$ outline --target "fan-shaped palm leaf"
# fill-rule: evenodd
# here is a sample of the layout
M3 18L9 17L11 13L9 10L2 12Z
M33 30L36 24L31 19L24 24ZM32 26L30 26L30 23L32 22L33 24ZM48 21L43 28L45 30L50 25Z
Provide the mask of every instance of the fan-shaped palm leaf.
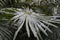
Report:
M2 26L0 26L0 40L12 40L12 32L6 28Z
M12 1L12 0L4 0L4 1L3 0L0 0L0 5L1 7L12 7L12 8L5 8L5 9L4 8L2 10L3 13L8 13L9 14L9 13L15 16L10 20L14 22L12 24L15 24L16 23L18 27L17 31L16 31L13 40L15 40L19 31L21 30L21 28L23 27L23 25L26 25L26 30L27 30L27 33L29 38L30 37L30 29L31 29L32 32L37 39L37 40L39 40L39 37L43 40L40 34L40 29L45 35L48 36L48 34L47 34L46 30L47 30L52 33L52 32L47 25L53 26L52 26L57 28L58 27L50 22L56 23L60 22L60 19L57 19L55 20L54 18L56 18L56 16L45 16L45 14L42 14L42 13L36 13L32 9L26 8L26 9L20 9L20 8L19 9L17 8L17 10L15 8L14 9L12 9L13 7L16 7L18 5L18 7L20 7L20 3L22 2L22 3L25 3L25 2L28 3L29 5L31 5L31 3L33 4L33 3L36 3L36 4L39 3L39 5L41 0L14 0ZM7 34L4 33L4 35L2 35L3 33L1 33L2 36L1 39L3 36ZM57 16L57 17L60 17L60 16ZM29 27L31 28L29 29ZM38 37L39 34L39 37ZM18 21L16 22L16 21ZM25 22L25 21L27 21ZM26 23L24 24L24 23ZM45 25L45 24L47 24ZM18 4L19 4L19 5ZM23 5L24 6L24 5ZM5 31L4 31L5 32ZM7 39L6 40L7 40Z
M48 36L47 32L45 30L47 30L52 33L52 31L45 24L49 25L57 28L57 26L51 23L50 22L54 21L55 22L54 17L56 17L56 16L46 16L44 14L41 14L41 13L35 13L35 12L34 13L32 9L26 8L26 9L17 9L18 11L16 11L16 13L13 14L13 15L16 15L10 20L13 21L13 24L15 24L16 21L18 22L16 24L17 24L17 26L19 26L17 30L15 33L13 40L15 40L16 39L16 37L19 31L21 30L21 28L22 28L26 19L26 30L27 30L27 33L29 38L30 37L30 31L29 31L30 29L29 29L30 26L31 30L33 33L34 35L37 38L37 40L39 40L39 37L38 36L39 35L38 33L40 29L45 35ZM56 20L58 22L59 20ZM51 19L53 19L52 21ZM44 28L46 28L44 29ZM59 16L58 16L59 17ZM18 21L17 20L18 20ZM38 34L38 35L37 35ZM41 38L42 39L42 38Z

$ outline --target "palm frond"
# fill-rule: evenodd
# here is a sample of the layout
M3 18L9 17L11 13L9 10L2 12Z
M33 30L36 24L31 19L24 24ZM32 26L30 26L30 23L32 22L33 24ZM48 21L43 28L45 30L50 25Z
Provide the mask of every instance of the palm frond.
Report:
M3 40L12 40L12 36L13 34L11 31L4 27L0 26L0 39Z
M20 11L17 11L16 13L14 13L16 15L10 20L13 21L15 25L15 23L18 20L18 22L16 23L18 25L19 23L18 30L15 33L13 40L15 40L16 39L16 37L21 28L23 27L23 25L26 25L26 30L27 30L27 33L29 38L30 36L29 26L34 35L37 38L37 40L39 40L39 38L38 35L41 35L36 32L39 32L40 29L45 35L48 36L47 32L45 31L45 29L52 33L52 31L45 24L49 25L54 27L57 28L57 26L49 22L49 19L50 21L54 21L55 22L54 20L51 20L52 17L54 19L54 16L46 16L40 13L40 14L39 13L35 13L35 12L34 13L33 10L28 8L28 9L21 9ZM26 22L25 22L25 19L26 19ZM27 24L24 24L24 22ZM17 10L19 10L18 8ZM24 10L23 12L22 10ZM46 28L44 29L44 28ZM58 22L58 21L57 21ZM38 35L37 35L38 34Z
M57 19L57 17L60 17L60 16L57 15L57 16L55 14L57 14L57 11L58 11L58 7L55 7L56 5L55 5L56 3L55 3L56 1L55 0L45 0L43 1L43 0L0 0L0 6L1 8L0 8L1 9L0 12L2 12L4 14L3 16L1 14L0 19L5 19L3 17L9 18L10 19L11 18L11 20L10 21L14 21L11 24L15 25L16 23L17 27L19 28L16 31L14 35L14 37L13 40L15 40L18 34L18 32L22 29L23 25L25 25L27 33L29 38L30 37L30 28L34 36L35 37L37 38L37 40L39 40L39 36L41 38L41 40L43 40L43 39L40 33L41 30L47 36L48 36L48 33L46 31L48 31L52 33L52 30L50 30L49 26L52 26L56 28L58 28L57 26L52 23L60 23L60 19ZM2 31L0 32L1 35L0 38L1 40L10 40L11 36L9 31L7 31L8 29L7 30L3 30L4 28L1 27L0 30ZM48 5L49 4L50 5L52 3L54 4L53 7L54 8L53 11L54 13L52 13L53 14L53 16L47 16L45 14L42 13L46 13L49 14L48 11L46 11L46 9L49 10L47 9L48 8L48 6L45 7L45 5ZM34 12L35 10L34 10L35 8L37 9L38 8L38 9L43 9L42 12ZM44 5L42 5L43 3ZM10 15L12 15L11 17ZM2 39L3 37L4 39ZM49 25L49 26L46 25ZM52 2L52 1L54 1ZM60 6L58 5L58 6ZM27 8L27 7L29 7ZM54 13L56 13L54 14ZM24 24L24 23L26 23ZM5 36L7 36L5 37ZM46 2L47 2L47 3ZM45 3L46 3L46 4ZM41 5L40 5L41 4ZM44 7L43 6L44 6ZM3 7L3 8L2 8ZM21 9L20 9L21 8ZM51 8L52 9L52 8ZM40 10L39 10L40 11ZM8 15L8 16L7 16ZM10 17L9 16L10 16ZM3 35L4 34L4 35Z

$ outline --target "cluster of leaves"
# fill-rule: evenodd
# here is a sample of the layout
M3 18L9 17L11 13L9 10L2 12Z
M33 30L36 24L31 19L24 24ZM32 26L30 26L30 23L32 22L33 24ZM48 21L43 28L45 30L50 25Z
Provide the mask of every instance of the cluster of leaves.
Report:
M57 14L60 15L60 11L59 13L60 7L60 1L59 0L55 0L55 2L52 0L0 0L0 24L1 25L3 24L7 25L9 24L4 24L6 23L6 22L5 21L9 22L10 19L15 16L14 13L15 13L20 10L15 10L18 9L16 8L21 9L19 8L24 9L28 7L34 11L34 12L39 13L46 14L47 16L51 16L55 13L54 12L53 8L56 7L57 7L58 4L58 9ZM1 26L0 26L0 40L13 40L13 36L11 32L15 30L10 30L8 29L11 25L7 26L9 27ZM14 29L16 28L17 30L17 28L15 24L13 28L13 26L11 27ZM22 31L24 31L26 35L27 33L26 34L25 29L24 27ZM4 21L2 22L1 23L1 20ZM4 23L3 22L5 22L5 23ZM48 22L48 24L49 24L49 23ZM25 26L25 25L24 24L24 26ZM44 25L43 24L43 26L44 26ZM48 30L49 32L49 29ZM43 31L43 30L42 29L42 31ZM20 30L20 32L21 32L21 31ZM24 32L22 32L22 33L23 33ZM20 36L19 35L19 37L20 37ZM16 40L17 40L17 39L16 38ZM19 39L18 38L18 40L19 40ZM28 39L27 38L27 40L28 40ZM32 40L32 39L31 38L31 40Z

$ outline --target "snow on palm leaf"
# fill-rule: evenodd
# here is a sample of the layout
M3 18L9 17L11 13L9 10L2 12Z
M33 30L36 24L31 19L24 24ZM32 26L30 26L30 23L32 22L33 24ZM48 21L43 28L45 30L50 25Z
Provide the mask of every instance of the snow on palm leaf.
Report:
M45 14L37 13L33 12L33 10L28 8L25 9L16 9L19 10L15 13L14 14L15 16L10 20L14 20L13 21L14 24L18 19L17 25L19 26L16 32L15 33L13 40L15 40L18 33L22 27L23 27L24 23L25 22L27 34L28 34L28 37L30 37L30 30L31 28L31 30L33 34L37 39L38 40L40 39L38 38L40 37L42 40L43 40L40 34L39 30L41 30L47 37L48 35L46 31L47 30L52 33L52 31L44 24L50 25L57 28L57 26L49 22L53 22L53 19L52 21L51 18L53 17L54 19L54 16L47 16L43 15ZM30 29L28 28L30 27ZM39 37L37 36L39 35ZM54 21L55 22L55 19ZM57 21L58 21L58 20L57 19ZM45 28L45 29L44 30L44 28Z

